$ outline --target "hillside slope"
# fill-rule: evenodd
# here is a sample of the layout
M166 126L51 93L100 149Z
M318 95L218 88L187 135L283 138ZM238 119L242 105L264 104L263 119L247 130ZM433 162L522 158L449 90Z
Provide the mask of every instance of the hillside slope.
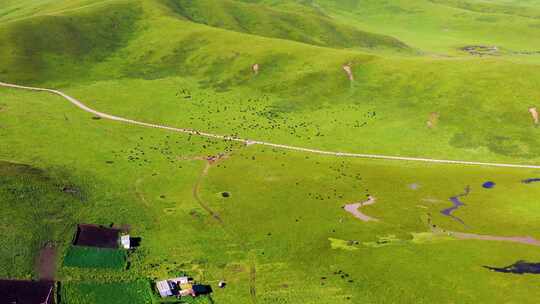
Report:
M215 1L211 0L167 0L168 5L181 16L191 21L221 28L268 37L285 39L323 46L343 48L352 48L356 47L367 48L387 48L406 51L409 47L395 38L371 33L337 22L326 16L305 10L300 11L297 6L292 10L284 11L282 7L272 7L260 4L243 3L238 1L232 0Z
M8 82L65 88L83 101L92 100L97 109L119 115L208 131L208 124L201 124L207 108L222 103L221 98L232 99L238 104L245 103L263 93L265 110L257 117L257 127L245 128L243 109L230 107L226 115L214 118L215 132L223 134L237 133L245 137L325 149L382 154L475 160L513 161L528 162L539 158L540 144L527 109L535 104L539 77L534 74L537 64L505 55L481 57L473 57L467 54L453 58L418 56L400 56L383 52L378 55L261 36L192 22L166 1L123 1L115 0L54 15L42 15L18 21L0 23L0 53L7 63L0 68L0 78ZM269 16L279 11L252 3L183 1L182 8L201 12L213 10L224 13L214 20L229 21L231 10L239 10L246 16ZM175 98L179 83L186 82L205 95L204 103L192 113L201 119L191 120ZM440 116L435 130L425 126L431 115ZM157 89L160 100L138 98ZM349 81L343 67L350 63L355 81ZM289 130L305 124L313 125L298 135ZM306 16L325 18L323 14L307 8ZM283 129L273 129L274 117L282 119ZM250 66L260 64L260 72L255 76ZM482 127L472 130L467 125L479 121ZM309 36L310 28L298 27L297 31L304 31L302 35ZM272 29L255 23L251 29ZM416 145L417 138L424 139L425 145ZM230 26L251 25L248 21ZM343 8L345 2L335 2ZM231 125L232 117L238 122Z
M39 14L35 16L9 22L0 23L0 55L3 59L3 63L0 69L0 77L24 82L35 82L60 78L74 79L88 73L92 65L110 56L125 45L133 35L137 22L142 16L141 6L135 2L123 1L115 1L103 6L93 6L89 8L65 12L60 14Z
M94 101L97 109L129 117L207 130L207 125L185 120L187 108L178 109L174 79L196 84L194 88L212 97L202 108L192 110L203 116L206 107L221 104L220 98L234 98L237 103L263 93L265 111L258 118L264 123L257 128L242 129L243 123L231 124L230 120L219 123L223 116L216 118L215 132L225 134L238 133L246 137L325 149L395 155L529 162L537 158L540 146L527 109L536 103L539 78L534 74L538 64L526 61L517 61L505 55L481 57L461 56L452 59L422 56L377 55L249 34L190 21L167 1L120 1L116 0L55 15L41 15L18 21L0 23L0 52L6 63L0 69L1 80L15 83L72 88L76 98ZM198 9L203 17L206 11L223 12L211 22L222 22L224 26L246 24L247 28L270 31L264 36L272 36L271 27L230 19L231 12L241 12L246 16L269 16L278 12L256 3L182 1L183 9ZM141 100L136 90L151 91L158 87L162 99L153 101ZM275 114L284 120L287 129L268 131ZM434 131L425 126L432 112L441 117ZM306 123L313 125L301 135L286 130ZM350 82L342 68L343 64L351 64L355 80ZM243 117L242 109L230 109L227 117ZM324 14L308 9L306 16L325 18ZM483 124L472 131L466 126L480 120ZM260 72L255 76L250 66L260 64ZM305 36L309 36L310 28L297 27ZM367 123L368 112L379 114ZM415 143L417 138L425 138L422 146ZM154 111L145 111L152 104Z
M315 5L336 20L347 23L371 32L393 36L410 45L429 53L448 54L456 54L459 49L468 45L494 45L511 53L516 52L535 52L540 50L540 39L537 31L540 26L538 6L540 2L536 0L528 1L501 0L491 1L469 0L337 0L315 0L306 2L310 5ZM527 37L526 41L521 37Z

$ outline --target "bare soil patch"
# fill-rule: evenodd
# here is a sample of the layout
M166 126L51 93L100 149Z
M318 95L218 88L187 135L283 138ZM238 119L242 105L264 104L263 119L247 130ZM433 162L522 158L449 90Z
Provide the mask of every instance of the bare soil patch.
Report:
M409 189L413 190L417 190L422 187L421 186L421 185L417 183L411 183L413 184L409 184L408 187Z
M352 63L348 63L342 66L342 67L345 72L347 75L350 81L354 81L354 76L352 68Z
M445 235L456 239L463 240L473 240L492 241L496 241L518 243L536 246L540 246L540 240L534 238L529 236L504 236L484 235L480 234L459 232L451 231L446 230L439 227L432 222L432 216L428 212L427 223L431 232L435 235Z
M359 209L360 208L364 206L373 204L376 202L376 198L372 196L369 196L367 200L363 202L348 204L343 207L346 211L352 214L357 218L361 220L366 222L371 221L378 221L378 219L374 218L371 217L362 213Z
M40 280L49 281L54 281L56 272L56 264L57 250L53 245L49 243L41 249L37 262L37 271L39 275Z
M539 124L540 120L538 111L536 107L530 107L528 110L531 115L533 119L533 122L537 125Z
M429 115L428 120L426 123L428 128L430 128L431 129L436 127L439 121L440 114L436 112L431 112Z
M221 154L208 156L206 158L207 162L211 165L215 164L222 160L226 159L230 156L228 155L223 153L219 153Z
M476 240L497 241L501 241L519 243L537 246L540 246L540 240L527 236L509 236L511 237L503 236L481 235L477 234L457 232L451 232L451 235L459 239L471 239Z

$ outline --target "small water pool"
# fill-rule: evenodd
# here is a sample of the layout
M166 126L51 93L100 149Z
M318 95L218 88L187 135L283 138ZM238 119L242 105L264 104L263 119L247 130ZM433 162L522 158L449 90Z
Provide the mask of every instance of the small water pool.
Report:
M491 181L487 181L483 183L482 186L483 188L490 189L494 188L496 184L494 183L496 182Z

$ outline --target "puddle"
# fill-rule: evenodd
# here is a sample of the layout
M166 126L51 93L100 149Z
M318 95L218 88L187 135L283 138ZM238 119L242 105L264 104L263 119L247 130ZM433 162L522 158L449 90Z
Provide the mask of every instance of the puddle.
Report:
M483 266L484 267L492 271L505 273L524 274L540 274L540 263L532 263L524 261L519 261L509 266L498 268L499 267Z
M483 188L490 189L494 188L496 184L495 183L491 181L488 181L482 184L482 186Z
M540 178L528 178L530 179L526 179L521 182L527 184L535 182L540 182Z

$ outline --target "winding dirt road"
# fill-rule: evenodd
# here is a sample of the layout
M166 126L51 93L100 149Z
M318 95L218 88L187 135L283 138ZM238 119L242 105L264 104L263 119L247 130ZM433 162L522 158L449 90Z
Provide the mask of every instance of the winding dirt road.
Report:
M237 137L208 133L190 129L173 127L137 121L100 112L87 106L80 101L58 90L24 86L0 82L0 87L4 87L18 89L51 93L62 97L82 110L102 118L119 122L151 128L160 129L210 138L239 142L243 143L247 146L254 145L259 145L282 149L324 155L344 157L393 160L434 163L452 164L515 168L519 168L540 169L540 165L515 164L495 163L467 161L453 160L447 160L424 158L408 157L368 154L352 153L329 151L299 147L256 140L244 139Z

